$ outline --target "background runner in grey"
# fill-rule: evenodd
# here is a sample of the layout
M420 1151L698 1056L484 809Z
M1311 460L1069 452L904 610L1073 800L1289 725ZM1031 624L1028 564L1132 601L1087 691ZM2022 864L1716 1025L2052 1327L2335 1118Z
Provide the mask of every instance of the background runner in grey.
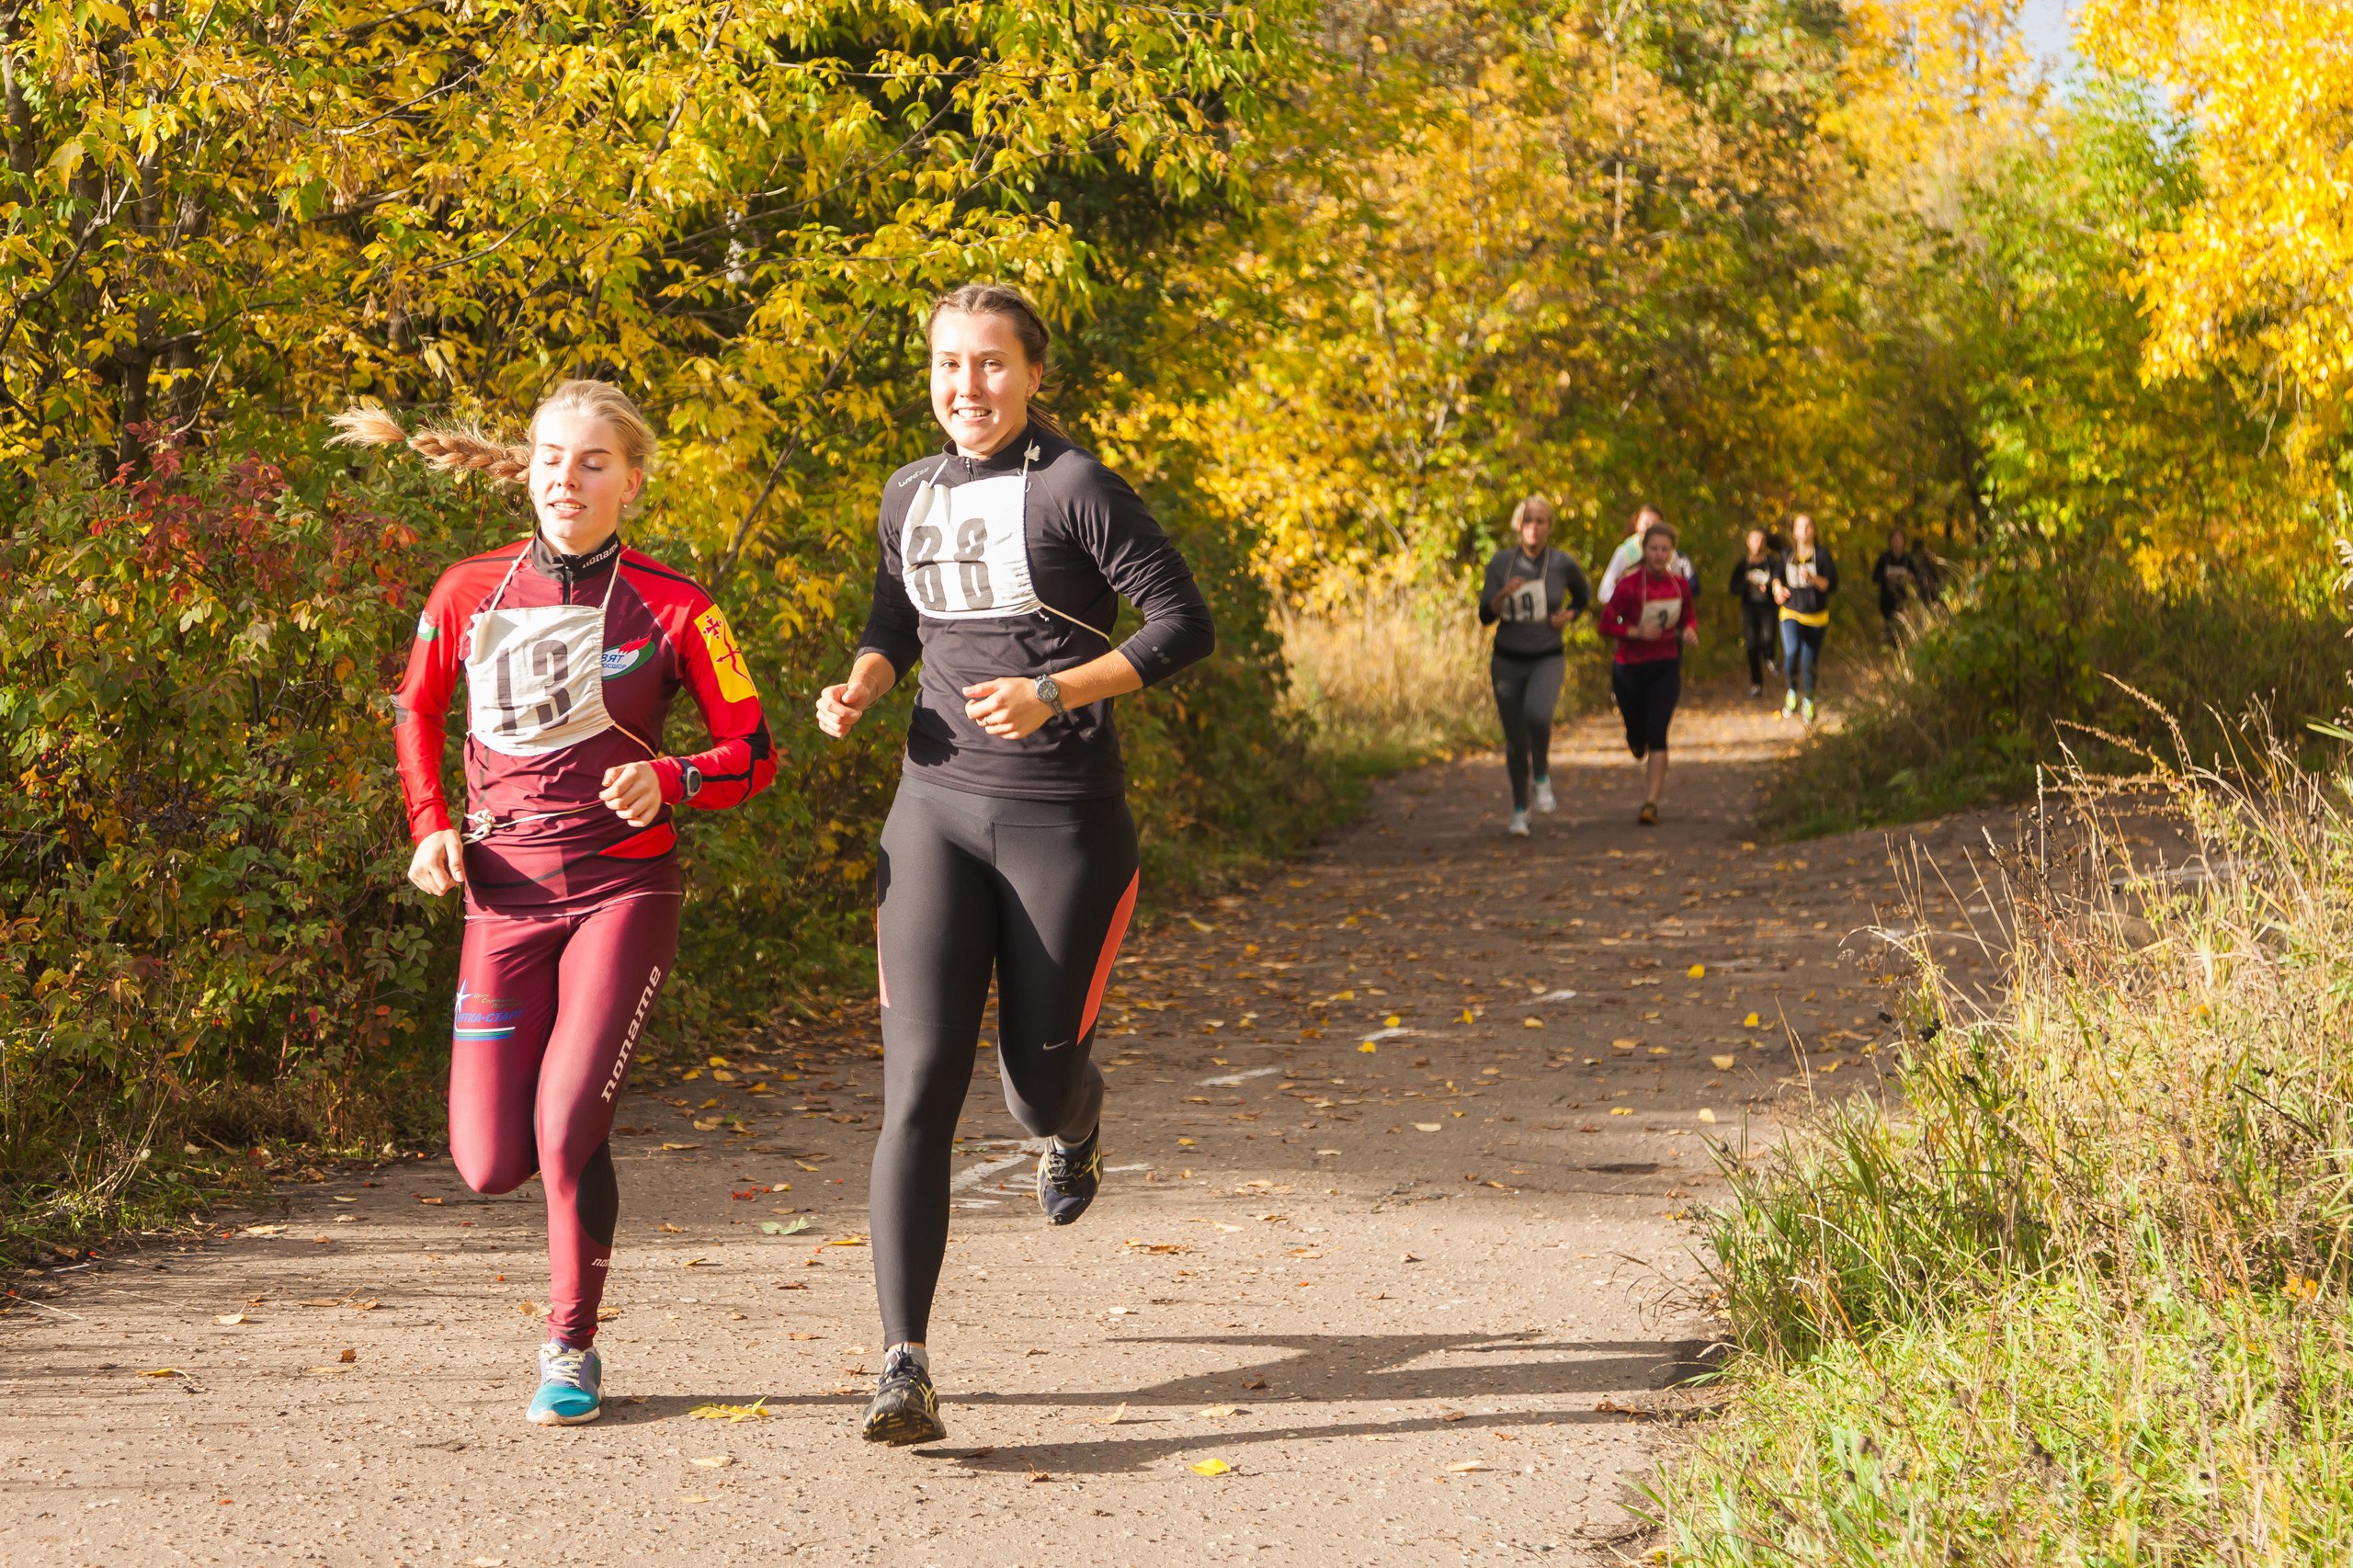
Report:
M901 467L884 487L880 515L880 556L871 612L858 650L883 655L899 679L920 659L921 675L906 744L906 777L992 796L1034 800L1076 800L1124 795L1124 774L1108 700L1076 709L1018 740L990 737L967 715L964 687L1010 675L1051 675L1095 659L1108 650L1120 596L1141 611L1145 623L1118 647L1149 687L1210 653L1215 636L1211 612L1185 560L1132 489L1089 453L1036 423L985 460L938 454ZM1029 584L1042 607L1024 613L946 617L921 614L906 582L902 536L909 505L924 483L950 488L1021 475L1029 468L1020 524ZM987 570L1006 542L985 537L992 518L969 518L943 546L942 595L961 607L981 593L1011 593L1011 585L988 580Z
M1525 812L1530 804L1530 777L1546 778L1552 720L1565 673L1563 634L1549 619L1565 608L1572 619L1589 607L1590 590L1582 570L1566 553L1548 545L1533 555L1516 543L1498 551L1487 564L1479 606L1481 622L1497 625L1491 662L1491 679L1506 744L1507 770L1515 812ZM1514 608L1501 603L1506 586L1516 578L1529 579L1529 602Z
M1542 619L1502 620L1495 601L1510 577L1540 575L1539 562L1515 545L1497 551L1487 564L1480 601L1480 623L1496 625L1494 651L1524 658L1537 658L1563 653L1563 632ZM1589 608L1591 593L1588 582L1576 562L1563 551L1547 546L1541 560L1540 571L1552 608L1569 608L1573 618Z

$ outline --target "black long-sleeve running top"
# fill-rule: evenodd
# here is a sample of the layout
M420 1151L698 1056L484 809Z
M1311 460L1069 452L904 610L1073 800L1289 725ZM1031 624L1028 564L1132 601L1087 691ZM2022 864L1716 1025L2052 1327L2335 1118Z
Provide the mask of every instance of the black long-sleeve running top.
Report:
M859 650L883 655L901 677L920 660L922 670L906 746L906 776L980 795L1029 800L1079 800L1123 794L1125 776L1108 700L1070 710L1018 741L991 737L966 715L963 687L1006 676L1034 677L1075 668L1108 650L1120 597L1136 606L1145 623L1118 647L1148 687L1163 682L1211 652L1215 627L1188 565L1132 489L1089 453L1034 425L991 457L973 460L948 451L906 464L886 483L879 514L880 554L872 607Z

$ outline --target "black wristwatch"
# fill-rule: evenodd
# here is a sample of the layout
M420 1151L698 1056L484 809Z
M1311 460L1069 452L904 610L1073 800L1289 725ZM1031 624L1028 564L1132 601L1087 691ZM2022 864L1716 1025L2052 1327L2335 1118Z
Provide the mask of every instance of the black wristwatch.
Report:
M682 801L690 801L698 795L704 782L699 768L689 762L681 765L681 778Z
M1066 716L1068 711L1063 700L1058 685L1051 675L1035 678L1033 685L1033 692L1037 699L1048 705L1056 716Z

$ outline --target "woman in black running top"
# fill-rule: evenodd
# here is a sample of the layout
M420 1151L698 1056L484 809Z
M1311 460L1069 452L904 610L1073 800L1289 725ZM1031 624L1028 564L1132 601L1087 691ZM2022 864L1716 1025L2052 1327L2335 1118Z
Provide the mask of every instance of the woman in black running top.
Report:
M932 407L949 438L941 451L899 469L883 488L873 608L849 678L819 695L818 724L839 738L918 661L922 666L899 790L880 840L877 932L886 1102L870 1187L872 1244L886 1347L880 1385L863 1423L867 1440L903 1444L943 1438L925 1341L949 1230L949 1167L955 1128L970 1083L992 973L999 994L998 1062L1010 1111L1045 1147L1037 1170L1037 1196L1050 1223L1069 1224L1086 1210L1100 1184L1103 1077L1089 1059L1097 1015L1137 892L1138 856L1110 699L1166 679L1211 651L1212 620L1188 565L1132 489L1029 406L1045 373L1049 335L1032 306L1012 288L972 284L941 297L929 320ZM1145 624L1115 647L1110 635L1121 597L1142 611Z

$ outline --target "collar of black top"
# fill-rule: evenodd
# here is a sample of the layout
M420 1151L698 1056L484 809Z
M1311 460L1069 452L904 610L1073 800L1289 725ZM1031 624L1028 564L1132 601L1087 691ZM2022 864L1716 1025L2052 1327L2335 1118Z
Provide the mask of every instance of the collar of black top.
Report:
M603 544L590 551L577 555L566 555L555 550L541 534L535 532L531 549L531 562L534 567L544 574L568 584L599 572L616 559L624 546L618 531Z
M1014 438L984 459L963 459L967 474L1019 472L1029 448L1038 447L1041 460L1048 453L1052 437L1032 421ZM953 458L962 457L952 439L942 442L941 454Z

